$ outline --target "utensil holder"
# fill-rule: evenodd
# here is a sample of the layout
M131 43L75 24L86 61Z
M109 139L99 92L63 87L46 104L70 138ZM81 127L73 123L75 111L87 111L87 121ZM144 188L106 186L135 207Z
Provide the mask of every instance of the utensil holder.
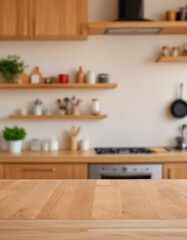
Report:
M73 151L77 151L78 149L78 141L76 136L71 136L70 139L70 150Z

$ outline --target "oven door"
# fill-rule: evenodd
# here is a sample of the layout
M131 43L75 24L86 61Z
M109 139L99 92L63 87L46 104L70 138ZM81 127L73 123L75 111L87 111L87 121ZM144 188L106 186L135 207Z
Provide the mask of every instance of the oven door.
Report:
M90 164L89 167L89 178L92 179L162 179L162 165L160 164Z

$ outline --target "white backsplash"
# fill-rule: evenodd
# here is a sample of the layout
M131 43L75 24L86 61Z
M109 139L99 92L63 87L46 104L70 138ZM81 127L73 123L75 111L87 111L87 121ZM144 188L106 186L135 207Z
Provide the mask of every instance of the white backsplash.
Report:
M16 125L25 127L28 133L27 139L24 146L28 148L28 142L33 138L45 139L54 136L58 137L63 148L67 146L67 131L74 125L83 127L79 138L85 138L89 139L91 146L135 146L168 145L172 143L176 135L179 134L179 128L183 123L187 123L187 119L177 120L172 117L169 112L169 104L178 97L177 90L181 81L185 84L184 98L187 99L187 70L186 63L176 64L166 64L154 63L162 45L178 46L187 43L186 36L92 36L86 41L0 41L0 56L3 57L11 54L15 54L21 56L29 66L26 71L29 74L34 66L39 66L45 77L56 75L59 73L70 73L72 81L76 71L81 64L85 71L92 70L98 73L110 73L111 81L119 84L118 88L114 90L32 90L0 90L0 98L1 102L0 115L0 131L6 126L12 126ZM28 105L38 98L42 100L47 104L53 104L58 97L72 96L74 95L84 99L81 110L86 111L90 107L92 97L96 97L100 99L102 112L108 114L108 118L104 120L64 121L57 120L35 121L13 121L8 119L8 115L12 114L15 110ZM104 20L116 18L117 10L116 1L104 0L90 0L89 7L90 19L100 19L101 14ZM185 5L187 1L179 0L158 0L146 0L146 17L153 18L157 18L168 9ZM112 13L116 7L115 14Z

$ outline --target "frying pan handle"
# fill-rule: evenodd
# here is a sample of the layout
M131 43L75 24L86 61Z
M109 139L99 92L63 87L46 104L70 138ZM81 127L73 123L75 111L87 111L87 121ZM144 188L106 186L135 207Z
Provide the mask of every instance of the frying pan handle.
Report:
M183 99L183 90L184 84L182 82L180 85L180 98Z

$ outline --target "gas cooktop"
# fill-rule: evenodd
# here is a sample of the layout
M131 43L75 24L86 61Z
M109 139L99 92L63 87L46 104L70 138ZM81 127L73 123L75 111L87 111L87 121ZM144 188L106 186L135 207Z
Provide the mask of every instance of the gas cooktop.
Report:
M116 147L112 148L96 148L94 149L97 155L115 155L132 154L152 154L156 152L149 150L151 149L145 148L138 148L134 147L130 148L121 148Z

